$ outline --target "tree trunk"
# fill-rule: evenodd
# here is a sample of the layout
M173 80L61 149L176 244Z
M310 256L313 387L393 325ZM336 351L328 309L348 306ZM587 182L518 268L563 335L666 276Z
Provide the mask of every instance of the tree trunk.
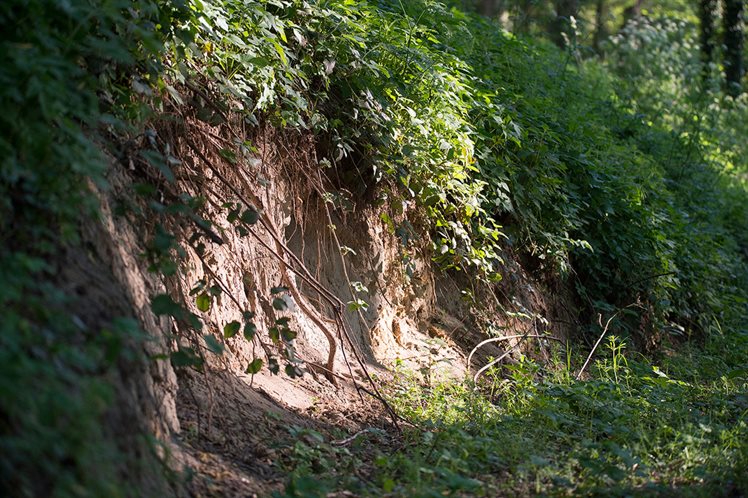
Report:
M578 5L577 0L555 0L556 18L551 22L550 31L550 37L559 47L564 48L567 43L567 38L570 34L570 21L572 17L577 15Z
M731 95L736 96L741 93L741 80L743 73L742 55L743 39L743 24L742 13L743 7L742 0L725 0L723 20L724 26L724 43L725 47L724 62L724 67L726 87L727 93Z
M504 9L502 0L480 0L478 5L480 14L490 17L494 17L502 13Z
M709 75L709 65L714 62L714 54L716 45L715 40L715 14L717 10L718 4L717 0L700 0L699 5L700 33L700 45L703 67L703 75L705 80Z
M600 46L602 42L608 35L605 23L605 19L607 14L607 7L604 0L596 0L595 23L595 29L593 37L593 48L599 55L601 52Z
M625 27L629 20L637 18L641 15L643 0L636 0L635 4L624 9L623 16L623 21L622 28L626 28Z

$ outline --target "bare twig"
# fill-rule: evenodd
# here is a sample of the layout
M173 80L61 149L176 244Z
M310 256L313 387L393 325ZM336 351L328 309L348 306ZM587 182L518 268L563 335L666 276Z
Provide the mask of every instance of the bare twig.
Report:
M371 428L367 428L357 432L351 436L347 438L340 440L333 440L330 444L337 446L344 446L349 444L354 441L360 436L367 433L375 433L379 430Z
M514 335L491 338L483 341L474 347L468 357L467 364L467 368L470 369L471 360L474 354L480 348L485 345L493 342L497 342L502 341L519 338L525 338L529 337L543 339L549 339L557 341L563 343L564 341L558 337L546 335L536 334L517 334L519 335Z
M576 377L576 380L580 380L583 373L586 368L591 360L597 348L603 339L608 330L609 326L612 321L623 309L623 308L617 311L608 319L603 329L602 333L593 347L588 356L585 362ZM602 324L602 315L598 313L598 323Z
M473 379L473 382L476 383L481 375L490 368L495 365L499 363L506 357L518 348L526 338L534 334L529 333L532 328L527 328L524 334L517 336L520 340L508 350L496 359L490 362L479 370L476 373Z

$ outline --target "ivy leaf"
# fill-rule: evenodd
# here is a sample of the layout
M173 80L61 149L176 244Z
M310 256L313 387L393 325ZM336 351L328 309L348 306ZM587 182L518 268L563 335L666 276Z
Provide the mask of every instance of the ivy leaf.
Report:
M180 348L179 350L171 353L170 356L171 362L174 367L185 367L192 366L201 369L203 361L195 352L192 348Z
M261 359L257 358L256 358L249 364L245 372L253 375L257 373L262 369L263 363Z
M278 328L276 327L271 327L269 330L269 336L274 343L276 343L280 342L280 332Z
M272 302L272 304L273 308L279 311L283 311L287 309L288 307L287 303L284 299L280 298L274 298Z
M211 305L211 300L210 296L206 293L202 293L197 297L195 302L198 309L202 312L206 312L210 309Z
M259 214L258 211L252 208L248 208L248 209L244 211L241 215L240 219L244 222L251 225L256 224L259 218Z
M207 334L203 336L205 340L207 346L210 351L218 355L222 354L224 350L224 345L219 342L212 334Z
M160 294L151 299L151 308L154 313L159 316L163 315L167 315L175 317L179 317L183 314L183 310L181 306L174 301L168 294Z
M247 322L245 324L243 333L245 338L250 341L253 340L257 330L255 324L252 322Z
M237 334L241 327L241 323L237 321L233 321L228 323L224 326L223 333L225 338L231 338Z

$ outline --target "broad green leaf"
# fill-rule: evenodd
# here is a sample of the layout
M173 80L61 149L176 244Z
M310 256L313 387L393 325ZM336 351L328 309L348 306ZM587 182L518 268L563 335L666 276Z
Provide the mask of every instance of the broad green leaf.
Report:
M245 372L253 375L259 372L260 372L261 369L263 365L263 361L261 359L257 358L250 362Z
M246 322L244 326L243 334L246 339L252 341L256 333L256 327L254 323L252 322Z
M203 361L195 352L192 348L180 348L179 350L171 353L170 356L173 367L185 367L189 366L198 367L202 366Z
M207 334L203 336L207 346L210 351L218 355L222 354L224 350L224 345L217 340L212 334Z
M285 51L281 44L274 40L272 40L272 43L276 51L280 57L281 61L283 65L287 65L288 61L286 56Z
M259 212L252 208L248 208L242 213L241 217L241 221L251 225L256 224L259 218Z
M231 338L237 334L241 327L241 323L237 321L233 321L228 323L224 327L223 332L225 338Z
M178 304L167 294L160 294L151 299L151 310L157 315L167 315L175 317L180 317L183 313L183 308Z
M276 343L280 342L280 332L278 328L279 327L270 327L269 330L269 336L271 340L275 343Z
M206 312L210 309L211 305L211 297L206 293L202 293L198 295L195 301L197 308L202 312Z

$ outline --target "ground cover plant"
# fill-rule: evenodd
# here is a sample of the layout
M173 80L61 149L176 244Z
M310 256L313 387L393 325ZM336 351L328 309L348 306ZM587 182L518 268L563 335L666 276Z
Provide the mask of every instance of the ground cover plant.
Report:
M389 392L399 411L419 428L405 430L404 441L391 446L375 435L363 435L357 445L342 450L320 436L311 442L297 442L293 452L292 474L285 496L321 496L345 489L362 496L441 496L458 495L495 496L739 496L747 486L748 385L744 366L746 337L717 337L698 350L686 349L658 364L626 349L625 341L610 335L588 381L576 381L567 364L544 367L526 357L489 377L477 390L471 383L452 382L428 387L419 382L416 375L403 372Z

